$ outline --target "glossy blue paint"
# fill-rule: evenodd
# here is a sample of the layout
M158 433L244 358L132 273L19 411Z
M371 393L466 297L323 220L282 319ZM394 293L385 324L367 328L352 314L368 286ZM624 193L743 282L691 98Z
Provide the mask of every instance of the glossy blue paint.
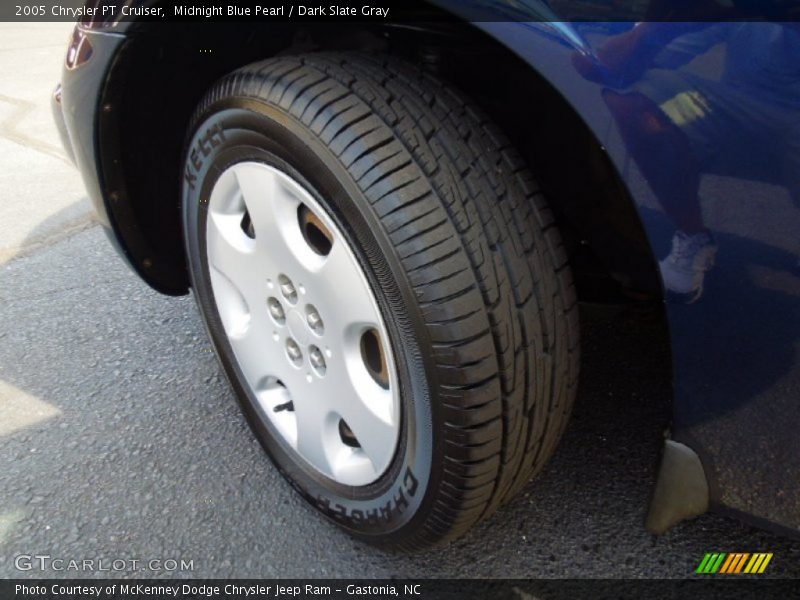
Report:
M716 252L714 265L695 281L693 293L674 294L668 266L661 264L674 361L674 437L700 454L711 486L712 502L800 531L800 294L800 27L794 22L720 22L651 22L639 25L629 22L484 22L479 26L518 54L561 92L600 140L633 197L657 259L666 259L677 231L701 235Z

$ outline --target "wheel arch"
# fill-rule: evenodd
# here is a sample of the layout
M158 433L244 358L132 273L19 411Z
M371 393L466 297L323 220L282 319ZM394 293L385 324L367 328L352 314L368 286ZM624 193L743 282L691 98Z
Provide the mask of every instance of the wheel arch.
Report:
M479 26L449 21L423 27L405 28L365 25L337 29L338 35L319 34L317 28L293 23L199 24L128 24L128 38L109 69L99 113L98 144L105 202L118 225L117 234L140 275L157 291L175 295L187 293L189 285L180 228L179 191L183 148L191 116L204 91L221 76L245 64L277 54L330 49L352 49L395 52L424 65L469 93L503 128L539 178L554 210L571 258L580 298L604 301L626 287L645 293L648 298L661 299L662 293L656 262L633 200L597 134L611 122L600 101L584 96L577 74L555 69L558 60L580 46L580 39L569 26L552 23L484 23Z

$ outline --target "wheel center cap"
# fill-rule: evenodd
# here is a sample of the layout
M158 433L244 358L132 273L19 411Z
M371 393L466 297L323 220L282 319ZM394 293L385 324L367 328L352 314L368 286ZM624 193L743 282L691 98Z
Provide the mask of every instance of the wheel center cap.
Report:
M289 331L296 342L301 346L307 346L311 340L310 337L310 331L306 323L306 319L300 311L296 309L292 309L287 316L287 324Z

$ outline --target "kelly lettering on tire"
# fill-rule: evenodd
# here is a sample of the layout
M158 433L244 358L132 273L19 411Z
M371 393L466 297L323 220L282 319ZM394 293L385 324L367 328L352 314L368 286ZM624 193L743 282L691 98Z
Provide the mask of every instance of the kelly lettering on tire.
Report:
M222 143L225 139L224 131L221 124L217 123L208 128L199 139L197 143L190 152L189 156L189 160L186 166L184 178L190 188L194 190L194 185L197 179L197 174L202 167L205 159L210 155L211 151Z

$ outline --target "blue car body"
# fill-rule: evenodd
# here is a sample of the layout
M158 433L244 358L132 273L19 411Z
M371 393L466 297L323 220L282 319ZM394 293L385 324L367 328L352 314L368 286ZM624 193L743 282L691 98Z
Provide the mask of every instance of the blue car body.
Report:
M714 504L795 529L800 528L800 333L800 186L800 32L794 23L749 21L713 23L652 23L660 36L651 69L692 76L684 80L698 85L674 90L674 95L702 94L703 112L720 114L718 146L709 150L720 158L701 165L699 203L705 223L719 245L715 265L706 276L702 297L693 303L681 296L665 293L673 360L674 418L671 437L699 453ZM642 126L621 121L604 100L605 93L632 90L648 72L640 67L608 77L608 82L587 80L575 66L575 55L597 56L605 44L635 27L631 22L508 23L490 22L480 26L509 46L552 83L581 116L601 142L632 195L655 256L661 259L670 253L670 241L678 226L666 212L638 165L649 162L663 163L675 157L643 135L635 141L620 134L620 128ZM750 49L761 51L731 60L730 55L742 52L733 44L744 35L763 41ZM731 111L725 92L746 97L746 106ZM719 83L720 97L704 93L706 82ZM764 130L760 140L746 133L754 128Z
M697 18L685 2L661 2L661 11L638 26L633 19L646 19L628 4L610 1L500 2L468 3L442 0L436 4L453 14L482 21L473 24L521 59L564 98L603 148L631 198L655 261L664 260L687 212L700 219L717 247L716 260L691 298L663 289L673 358L674 419L669 437L698 454L712 504L798 532L800 526L800 270L800 29L789 13L762 12L758 2L749 2L742 19ZM169 293L185 292L185 281L170 288L163 284L176 265L151 260L138 232L143 229L120 186L113 186L114 136L101 131L114 103L106 99L108 72L124 48L132 23L85 31L94 52L87 68L67 68L57 111L66 144L74 153L104 226L137 271L156 288Z

